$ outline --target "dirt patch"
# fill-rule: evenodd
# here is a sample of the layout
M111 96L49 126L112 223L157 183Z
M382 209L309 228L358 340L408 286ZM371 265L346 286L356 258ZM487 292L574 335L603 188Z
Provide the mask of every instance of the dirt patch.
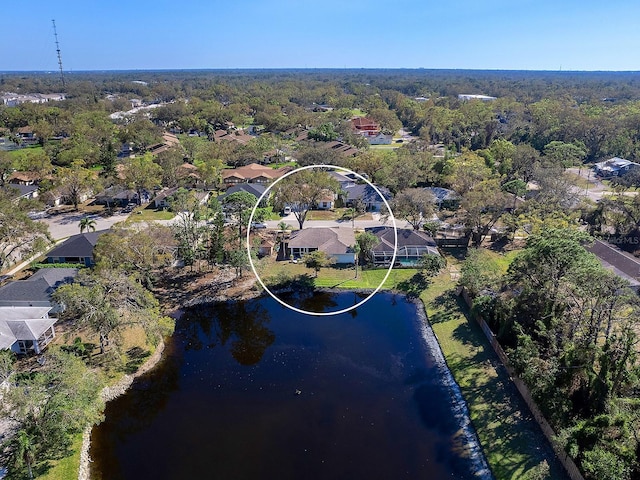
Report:
M159 299L164 315L176 316L183 307L209 302L248 299L258 297L261 293L256 278L252 273L246 272L240 277L236 277L235 269L226 267L215 267L210 271L190 271L184 268L170 268L161 272L152 293Z

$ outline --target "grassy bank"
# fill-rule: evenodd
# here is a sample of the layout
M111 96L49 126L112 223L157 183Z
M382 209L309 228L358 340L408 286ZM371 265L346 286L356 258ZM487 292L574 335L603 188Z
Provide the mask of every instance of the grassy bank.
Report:
M553 460L553 453L512 384L505 370L499 367L498 360L479 326L466 317L466 307L455 294L455 282L447 271L443 271L421 295L429 318L448 365L469 407L471 417L489 464L497 480L513 480L527 478L525 474L546 460L550 467L550 478L558 479L566 478L561 468Z

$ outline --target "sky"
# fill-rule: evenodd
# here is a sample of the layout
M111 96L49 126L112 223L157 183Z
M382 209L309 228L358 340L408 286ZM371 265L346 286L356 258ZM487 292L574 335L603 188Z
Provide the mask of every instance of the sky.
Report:
M12 14L6 11L0 29L0 71L50 71L58 68L52 22L55 18L64 70L199 69L256 68L408 68L542 70L640 70L640 3L636 0L326 0L194 0L187 2L160 0L30 0L26 9L15 7Z

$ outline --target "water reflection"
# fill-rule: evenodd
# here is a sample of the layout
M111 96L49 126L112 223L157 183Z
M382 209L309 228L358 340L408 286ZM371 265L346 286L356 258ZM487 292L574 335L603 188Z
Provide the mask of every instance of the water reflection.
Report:
M247 366L257 364L268 347L275 342L275 334L266 326L270 321L270 314L260 303L234 302L211 305L199 306L186 310L182 321L185 327L182 331L185 339L185 349L190 350L199 350L204 347L213 348L219 345L225 346L227 342L231 342L230 350L231 356L241 365Z

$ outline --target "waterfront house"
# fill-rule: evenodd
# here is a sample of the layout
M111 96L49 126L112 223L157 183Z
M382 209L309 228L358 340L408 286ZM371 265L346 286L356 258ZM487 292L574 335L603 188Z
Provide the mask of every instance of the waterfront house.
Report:
M397 253L394 266L416 266L424 254L440 255L435 240L425 232L409 229L398 229L397 244ZM394 231L393 227L380 226L376 227L366 228L365 231L374 235L378 238L379 243L372 248L371 255L376 266L389 266L394 252Z
M0 288L0 307L14 306L15 307L49 307L52 313L56 313L62 310L62 306L52 301L52 295L58 287L72 282L76 275L78 270L74 268L42 268L27 279L10 282Z
M286 250L286 256L291 256L297 258L317 250L323 251L329 256L335 259L336 263L349 264L355 264L355 256L353 247L355 244L355 236L352 228L331 227L317 227L315 228L308 228L292 232L289 238L284 245Z
M57 320L56 318L51 318L47 315L51 309L50 307L11 307L0 307L0 350L9 349L15 353L24 354L32 353L40 354L49 342L54 338L55 334L54 326Z

